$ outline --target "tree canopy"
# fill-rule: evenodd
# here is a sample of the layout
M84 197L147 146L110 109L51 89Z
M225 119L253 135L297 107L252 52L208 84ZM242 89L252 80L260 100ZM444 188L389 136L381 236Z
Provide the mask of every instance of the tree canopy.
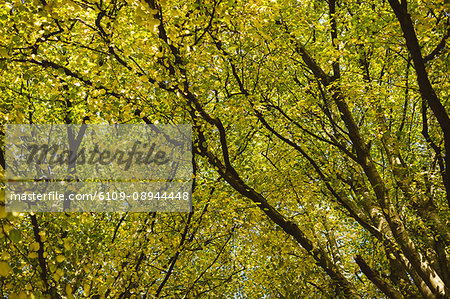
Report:
M450 34L449 3L442 0L339 1L295 0L184 0L2 0L0 12L0 122L26 124L154 123L191 124L193 128L193 210L189 213L13 213L0 209L0 296L12 298L39 297L148 298L234 297L239 298L279 297L284 298L447 298L450 293L450 209L450 118L450 53L446 42ZM5 132L2 128L0 159L5 170L4 149Z

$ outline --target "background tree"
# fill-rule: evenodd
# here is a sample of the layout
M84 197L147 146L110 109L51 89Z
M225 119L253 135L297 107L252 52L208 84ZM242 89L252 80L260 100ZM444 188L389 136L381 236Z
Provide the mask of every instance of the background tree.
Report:
M449 53L446 41L450 33L448 5L441 1L382 2L340 1L89 1L40 1L28 2L4 2L0 14L2 40L0 48L2 123L191 123L194 129L195 169L194 209L191 214L47 214L27 215L2 212L2 252L0 270L3 295L41 293L53 296L169 297L214 296L336 297L443 298L449 295L449 180L450 122L448 117Z

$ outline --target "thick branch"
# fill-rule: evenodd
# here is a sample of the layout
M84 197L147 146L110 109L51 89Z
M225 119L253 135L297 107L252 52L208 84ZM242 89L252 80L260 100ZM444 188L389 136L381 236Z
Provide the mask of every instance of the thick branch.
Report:
M371 281L389 298L397 299L401 299L404 298L400 293L387 283L383 280L379 276L376 272L371 269L370 267L360 255L357 255L354 259L362 271L370 281Z

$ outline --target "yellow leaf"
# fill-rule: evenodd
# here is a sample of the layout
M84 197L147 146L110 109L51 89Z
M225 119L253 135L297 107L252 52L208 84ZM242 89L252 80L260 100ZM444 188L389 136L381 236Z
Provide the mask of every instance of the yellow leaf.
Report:
M64 271L62 269L58 268L56 271L56 274L61 277L62 275L63 277Z
M8 274L10 270L9 264L7 262L3 261L1 261L0 264L0 276L2 276L6 277Z
M65 288L66 294L68 298L71 297L72 297L72 288L68 283Z
M83 287L84 293L85 296L89 296L90 289L90 285L89 284L85 284Z
M142 82L147 82L148 81L148 77L145 75L143 75L139 77L139 80Z
M35 242L30 245L30 250L33 251L38 251L40 247L39 243L37 242Z
M35 252L30 252L28 255L29 258L37 258L38 256L39 255Z
M67 250L71 250L72 247L69 240L67 238L64 242L64 248Z

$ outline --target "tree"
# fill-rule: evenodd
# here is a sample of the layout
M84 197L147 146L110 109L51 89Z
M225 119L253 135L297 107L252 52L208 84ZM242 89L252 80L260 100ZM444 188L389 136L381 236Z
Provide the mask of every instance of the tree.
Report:
M1 279L3 295L41 293L51 296L157 296L183 297L219 294L227 296L332 297L446 298L449 294L449 209L450 121L448 116L449 52L446 43L450 33L448 4L441 1L384 2L338 1L141 1L54 1L8 2L2 5L0 50L2 123L191 123L194 130L194 158L195 180L193 212L189 214L48 214L26 215L3 212Z

